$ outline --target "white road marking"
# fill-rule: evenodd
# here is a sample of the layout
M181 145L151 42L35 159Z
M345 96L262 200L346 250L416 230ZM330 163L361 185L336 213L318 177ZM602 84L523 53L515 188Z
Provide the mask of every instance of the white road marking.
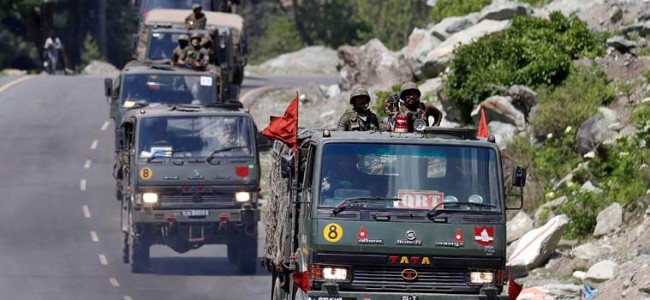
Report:
M108 265L108 262L106 256L103 254L99 254L99 259L101 264L104 265Z
M84 165L84 169L89 169L91 165L91 160L86 160Z
M95 150L96 149L98 144L98 140L97 139L93 140L93 141L90 147L91 150Z
M116 278L112 277L111 278L110 276L109 281L113 287L119 287L120 285Z
M107 129L110 124L110 122L109 121L105 121L102 126L101 129L101 131L105 131Z
M85 191L86 189L87 183L86 179L82 179L81 181L80 179L80 189L81 191Z
M91 240L94 242L99 242L99 239L97 233L95 231L91 231L90 233L91 237Z
M123 299L126 300L132 300L134 299L130 296L123 296Z
M33 77L34 76L26 76L10 82L0 87L0 93L6 90L12 86L19 83L29 79Z
M88 218L92 217L91 216L89 209L87 205L83 205L82 208L84 216L84 217Z

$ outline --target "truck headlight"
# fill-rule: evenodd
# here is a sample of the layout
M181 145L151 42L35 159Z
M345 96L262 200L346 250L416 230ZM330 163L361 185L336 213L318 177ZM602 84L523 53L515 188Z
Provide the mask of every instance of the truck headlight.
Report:
M236 192L235 195L235 200L238 202L246 202L250 201L251 197L250 193L248 192Z
M494 273L490 272L470 272L470 282L474 284L483 284L492 283L494 280Z
M154 204L158 202L158 195L155 193L143 193L142 195L142 199L145 204Z
M344 281L348 279L349 268L345 266L340 266L322 265L316 264L311 267L311 274L314 279L321 279L339 281Z

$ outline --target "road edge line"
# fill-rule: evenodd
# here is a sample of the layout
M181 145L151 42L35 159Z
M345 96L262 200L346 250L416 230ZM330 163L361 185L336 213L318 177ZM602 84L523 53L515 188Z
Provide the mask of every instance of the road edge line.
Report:
M25 81L34 77L35 76L29 75L27 75L20 78L13 80L9 82L4 85L0 86L0 93L1 93L13 86L17 84Z

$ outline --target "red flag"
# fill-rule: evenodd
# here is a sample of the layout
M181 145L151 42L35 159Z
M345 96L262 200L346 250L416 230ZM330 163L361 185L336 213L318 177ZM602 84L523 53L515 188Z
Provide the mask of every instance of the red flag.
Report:
M481 107L480 112L480 117L479 124L477 132L477 136L487 138L489 135L489 130L487 124L483 107Z
M280 117L276 116L271 116L269 125L263 131L262 133L266 138L278 140L284 143L289 147L296 150L297 144L298 112L298 104L299 98L297 92L296 95L285 111L284 116Z
M511 300L515 300L521 292L523 288L523 286L516 283L512 276L512 275L509 276L508 285L508 291L509 299Z

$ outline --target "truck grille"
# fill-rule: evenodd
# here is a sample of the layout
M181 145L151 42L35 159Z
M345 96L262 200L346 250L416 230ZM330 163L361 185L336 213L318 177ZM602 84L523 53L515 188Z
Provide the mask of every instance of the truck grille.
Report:
M234 194L230 193L228 194L210 194L188 195L161 195L161 203L164 204L190 203L197 204L197 203L216 204L230 204L234 203Z
M438 270L411 268L418 272L417 280L407 281L401 275L405 267L365 267L355 267L353 271L352 286L353 289L361 288L371 290L398 291L427 292L435 292L449 290L453 288L464 287L468 287L467 282L466 271L460 270Z

